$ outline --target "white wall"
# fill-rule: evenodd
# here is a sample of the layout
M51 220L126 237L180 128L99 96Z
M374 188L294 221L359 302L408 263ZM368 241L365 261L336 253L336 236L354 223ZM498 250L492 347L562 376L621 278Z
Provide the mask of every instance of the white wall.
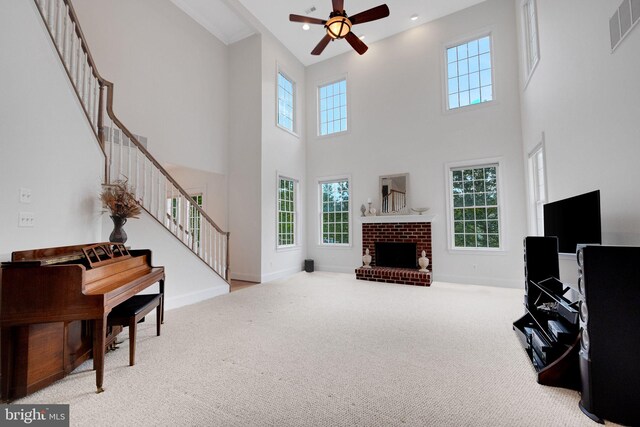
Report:
M33 2L18 0L0 2L0 110L0 197L2 204L0 211L0 261L8 260L12 251L36 248L94 242L99 240L101 231L100 206L98 199L104 166L104 157L95 138ZM35 213L35 228L17 228L20 211ZM22 186L32 190L32 203L19 204L19 190Z
M227 173L227 143L228 137L227 86L228 66L226 46L185 14L168 0L112 0L98 3L94 0L74 0L74 6L100 73L115 85L114 110L119 119L135 134L147 137L150 151L158 161L223 174Z
M610 48L608 21L621 1L569 0L560 2L551 0L537 0L539 20L540 62L522 96L522 129L525 156L536 144L544 131L547 164L548 200L554 201L597 189L601 190L601 204L603 244L640 245L640 199L637 185L640 180L640 123L639 80L640 60L640 28L636 27L612 54ZM576 284L577 277L576 266L574 258L562 260L561 272L563 280Z
M165 266L165 294L166 298L165 309L171 309L191 304L229 292L229 284L213 271L174 236L149 214L143 212L138 219L129 219L124 227L128 237L126 245L134 249L149 248L152 252L152 266ZM103 241L108 241L108 237L113 228L113 224L108 215L103 215ZM154 288L150 288L154 293L158 287Z
M262 252L261 281L267 281L301 271L306 251L305 216L306 210L306 169L305 160L306 146L305 123L305 68L281 43L268 33L263 33L262 38L262 173L261 177L262 195ZM295 248L277 250L277 209L276 176L278 172L290 178L298 179L298 223L297 244ZM296 82L296 111L298 127L294 135L276 125L277 105L277 66L290 78Z
M234 71L229 74L229 90L233 95L229 100L229 139L228 162L229 219L231 276L235 279L259 282L261 278L261 260L262 224L261 215L262 211L261 162L262 105L261 100L262 91L261 82L262 65L261 58L261 36L255 35L229 46L229 69Z
M361 228L359 207L370 197L379 208L378 179L380 175L410 173L409 206L414 207L430 207L436 218L433 223L434 280L516 287L522 286L522 238L526 232L526 220L522 156L515 14L512 0L491 0L373 44L364 56L348 53L311 66L307 68L307 213L308 257L314 258L318 269L350 272L361 263ZM507 250L500 254L456 253L447 250L445 163L485 158L502 157L504 162L502 174L505 213L502 233ZM481 107L445 113L443 95L443 61L445 44L480 35L487 30L492 31L496 101ZM353 246L348 249L330 249L317 246L317 177L352 174ZM316 88L318 84L346 75L349 95L350 131L345 135L323 138L317 137L316 120L317 109Z
M224 230L228 230L227 217L228 212L227 189L227 176L222 174L218 174L190 168L175 166L167 166L167 170L175 180L181 184L188 194L192 195L200 193L203 195L203 208L209 217L220 227Z

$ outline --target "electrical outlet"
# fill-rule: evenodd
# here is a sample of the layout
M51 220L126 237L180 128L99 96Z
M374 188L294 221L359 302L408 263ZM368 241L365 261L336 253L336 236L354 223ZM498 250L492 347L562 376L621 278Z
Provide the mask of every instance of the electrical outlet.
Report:
M32 212L20 212L19 215L19 222L18 226L21 227L34 227L35 225L35 214Z
M32 190L28 188L20 188L20 203L24 203L26 204L31 203L32 195Z

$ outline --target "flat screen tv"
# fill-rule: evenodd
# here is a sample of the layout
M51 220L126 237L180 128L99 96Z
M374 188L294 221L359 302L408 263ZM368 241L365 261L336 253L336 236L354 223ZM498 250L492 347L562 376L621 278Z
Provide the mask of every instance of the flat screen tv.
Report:
M602 244L601 227L600 198L600 190L590 192L544 205L544 236L557 236L559 247L559 253L575 254L578 244Z

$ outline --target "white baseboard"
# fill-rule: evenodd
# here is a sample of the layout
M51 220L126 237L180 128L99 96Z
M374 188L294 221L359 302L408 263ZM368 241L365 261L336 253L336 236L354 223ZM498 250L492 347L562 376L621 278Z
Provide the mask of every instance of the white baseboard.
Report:
M214 287L203 290L168 298L165 300L165 310L169 310L197 303L218 296L229 293L229 285L219 285Z
M259 275L248 273L231 272L230 275L231 279L237 280L244 281L259 283L261 282L261 278Z
M294 267L292 268L286 269L266 274L262 276L261 284L267 282L281 278L287 277L302 271L304 270L300 267Z
M444 275L434 274L433 281L437 281L455 283L487 286L507 288L513 288L520 289L524 288L524 279L520 280L513 280L490 277Z

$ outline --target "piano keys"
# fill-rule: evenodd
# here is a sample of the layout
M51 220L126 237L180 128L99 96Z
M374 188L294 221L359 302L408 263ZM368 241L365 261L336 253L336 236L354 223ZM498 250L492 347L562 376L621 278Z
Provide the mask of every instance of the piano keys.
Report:
M107 317L112 308L155 283L160 285L162 320L164 316L164 267L152 267L150 250L127 250L123 244L106 243L70 246L13 252L11 262L2 264L1 275L0 300L1 365L0 398L5 401L25 396L50 384L68 374L88 358L93 356L93 366L96 372L96 387L98 393L103 391L104 363L105 348L112 343L120 330L107 331Z

